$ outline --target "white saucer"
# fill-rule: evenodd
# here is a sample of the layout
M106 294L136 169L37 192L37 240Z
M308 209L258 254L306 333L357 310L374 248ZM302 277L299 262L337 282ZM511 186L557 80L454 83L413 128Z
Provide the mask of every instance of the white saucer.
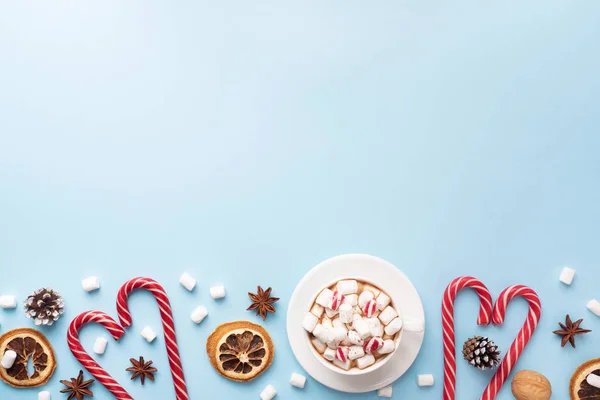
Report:
M302 326L302 321L317 291L329 282L346 277L357 276L365 276L376 282L385 282L384 288L398 308L399 313L404 317L424 321L424 311L420 297L416 289L407 277L398 269L387 261L373 256L358 254L350 254L331 258L314 267L298 284L290 300L287 316L287 332L291 348L297 360L309 375L322 384L336 390L351 393L362 393L376 390L385 387L400 378L414 362L421 348L425 332L404 332L397 351L387 363L371 373L355 376L338 374L328 369L318 361L308 347L310 342L306 338L306 332Z

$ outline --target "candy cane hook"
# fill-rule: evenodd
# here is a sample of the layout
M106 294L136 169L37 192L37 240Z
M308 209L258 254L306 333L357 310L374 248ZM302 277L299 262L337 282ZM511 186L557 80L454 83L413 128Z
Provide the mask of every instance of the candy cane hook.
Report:
M123 388L85 351L79 340L79 332L82 327L89 323L97 323L103 326L112 336L115 340L119 340L125 333L124 329L108 315L100 311L89 311L81 314L72 321L67 332L67 340L70 350L83 367L87 369L94 378L103 385L119 400L134 400L124 388Z
M119 291L117 299L117 308L118 316L122 326L127 327L131 326L132 320L127 301L131 292L140 289L144 289L150 291L156 299L158 304L163 325L166 348L171 370L177 400L188 400L189 398L176 338L175 328L170 303L164 288L157 282L149 278L138 277L126 282Z
M442 319L443 333L444 355L444 385L443 400L454 400L456 387L456 367L454 317L454 303L458 292L465 288L473 288L479 297L480 303L480 309L477 323L480 325L486 325L490 324L492 311L492 298L490 292L482 282L475 278L467 276L454 279L447 287L445 291L442 303Z

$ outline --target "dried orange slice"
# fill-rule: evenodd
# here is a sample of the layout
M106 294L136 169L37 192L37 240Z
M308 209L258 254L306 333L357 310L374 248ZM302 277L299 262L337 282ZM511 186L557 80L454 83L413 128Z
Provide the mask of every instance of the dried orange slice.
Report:
M593 359L579 366L573 375L570 381L570 397L572 400L589 399L600 399L600 389L597 388L587 383L586 379L589 374L593 373L600 376L600 359Z
M7 350L13 350L17 355L14 365L8 369L0 368L0 378L8 384L16 388L37 387L46 384L53 374L57 364L55 358L54 351L46 337L40 332L36 330L28 328L19 328L7 332L0 336L0 355L4 355ZM30 357L33 368L33 374L29 374L27 367Z
M208 338L206 348L212 366L224 377L234 381L243 382L249 381L255 378L265 371L272 363L274 355L274 346L271 338L264 328L248 321L235 321L220 325Z

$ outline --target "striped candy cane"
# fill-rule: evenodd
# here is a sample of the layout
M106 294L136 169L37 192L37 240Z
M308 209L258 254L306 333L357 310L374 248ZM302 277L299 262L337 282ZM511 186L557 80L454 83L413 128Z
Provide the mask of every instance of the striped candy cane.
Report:
M117 341L124 335L125 331L116 321L106 314L100 311L89 311L81 314L72 321L67 332L67 340L70 350L83 367L87 369L94 378L103 385L114 395L117 400L134 400L124 388L123 388L85 351L79 340L79 332L82 327L89 323L97 323L103 326L112 336Z
M476 278L470 277L459 277L452 281L448 286L445 291L442 304L442 319L443 333L444 355L444 387L443 400L454 400L455 396L456 374L455 336L454 325L454 302L459 291L465 288L473 288L479 297L480 301L480 309L477 323L480 325L489 325L492 313L492 298L490 293L486 286Z
M515 297L523 297L529 302L529 312L524 325L518 334L501 363L488 386L487 386L481 399L484 400L490 400L494 399L507 379L509 375L536 328L541 315L541 302L536 292L528 287L521 285L515 285L509 287L502 291L494 306L493 319L493 324L500 325L504 322L507 306Z
M119 291L117 299L117 306L118 316L122 326L127 327L131 326L132 322L132 318L128 306L128 296L135 290L142 289L150 291L156 299L158 304L163 325L165 342L173 380L177 400L189 400L187 388L178 348L174 323L170 303L166 293L162 286L155 281L149 278L138 277L126 282Z

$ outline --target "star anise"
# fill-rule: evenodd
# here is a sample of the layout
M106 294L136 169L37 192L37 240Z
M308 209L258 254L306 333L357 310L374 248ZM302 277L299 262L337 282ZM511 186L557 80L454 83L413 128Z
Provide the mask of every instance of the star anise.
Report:
M575 340L575 336L579 334L583 334L591 332L591 330L585 329L580 328L580 325L584 319L580 319L573 323L569 315L567 314L565 324L559 322L561 330L552 331L554 332L552 333L562 336L561 348L563 347L569 342L574 349L576 347Z
M79 374L77 378L71 378L69 382L69 380L62 380L59 382L67 387L59 392L64 393L68 393L68 397L67 400L77 399L78 400L83 400L85 396L93 397L93 392L89 388L95 381L92 379L83 382L83 371L80 370Z
M257 293L255 294L249 292L248 295L252 301L252 304L246 310L256 310L256 315L261 315L263 322L266 318L268 313L275 313L276 311L273 303L277 302L280 298L270 297L272 289L270 286L267 290L263 290L260 285L257 288Z
M154 382L154 374L158 371L156 368L152 367L153 361L145 362L144 357L139 357L139 360L135 360L134 358L131 358L130 361L133 366L126 369L126 371L133 372L133 375L131 376L131 380L134 380L139 377L142 385L144 385L146 377L147 378Z

